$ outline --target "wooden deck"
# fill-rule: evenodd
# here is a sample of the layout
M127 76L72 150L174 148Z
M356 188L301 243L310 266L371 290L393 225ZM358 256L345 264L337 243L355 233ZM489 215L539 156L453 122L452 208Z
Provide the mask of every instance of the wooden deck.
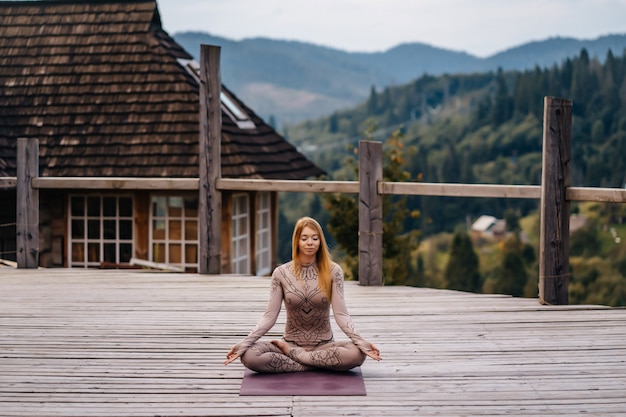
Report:
M368 394L364 397L240 397L238 393L244 369L240 363L222 366L226 351L252 328L263 311L269 290L267 278L123 271L73 270L18 270L0 267L0 416L22 416L374 416L614 416L626 414L626 310L593 306L545 307L535 300L403 287L363 287L350 281L346 289L350 311L361 333L381 348L383 362L367 360L362 369ZM282 314L270 337L279 336L285 319ZM337 340L345 337L337 329Z

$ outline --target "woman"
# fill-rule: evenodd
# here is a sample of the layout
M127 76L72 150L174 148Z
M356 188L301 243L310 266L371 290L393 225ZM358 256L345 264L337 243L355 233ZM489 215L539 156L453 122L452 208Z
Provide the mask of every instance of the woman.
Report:
M366 355L376 360L381 360L379 349L361 337L354 326L346 308L344 296L344 275L341 267L332 261L321 227L317 221L309 217L302 217L295 225L292 241L292 261L277 267L271 276L271 293L268 307L257 325L244 340L232 347L228 353L225 365L240 357L243 365L254 371L271 373L304 371L319 368L341 371L349 370L364 363ZM286 324L282 341L276 340L269 342L258 340L275 325L283 301L287 312ZM335 342L332 333L329 310L331 305L336 322L351 341Z

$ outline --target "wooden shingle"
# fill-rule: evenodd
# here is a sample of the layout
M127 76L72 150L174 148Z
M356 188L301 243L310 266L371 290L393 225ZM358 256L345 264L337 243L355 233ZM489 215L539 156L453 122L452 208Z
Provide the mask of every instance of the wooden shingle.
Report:
M198 83L179 61L193 59L162 28L156 1L116 1L86 2L78 1L40 1L0 2L0 95L3 104L0 108L0 176L15 176L15 158L17 137L38 138L40 142L40 176L198 177L199 97ZM256 127L249 129L241 129L223 110L222 119L222 176L235 178L301 179L325 174L322 170L308 160L225 87L224 91L247 113Z

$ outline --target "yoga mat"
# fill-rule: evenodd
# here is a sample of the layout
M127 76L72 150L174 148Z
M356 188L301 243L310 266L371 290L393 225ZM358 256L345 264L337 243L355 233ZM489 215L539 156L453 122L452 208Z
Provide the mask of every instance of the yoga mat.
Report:
M357 367L349 371L337 372L322 370L274 374L259 373L246 369L244 375L240 390L239 396L362 396L367 395L360 367Z

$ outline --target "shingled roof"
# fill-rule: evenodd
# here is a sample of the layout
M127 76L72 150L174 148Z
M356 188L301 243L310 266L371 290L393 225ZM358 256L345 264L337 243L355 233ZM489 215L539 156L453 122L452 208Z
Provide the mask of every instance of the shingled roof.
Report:
M45 176L199 177L199 89L197 81L184 65L193 57L185 51L163 30L156 1L78 1L40 1L0 2L0 176L16 176L15 159L17 138L38 138L40 142L40 175ZM247 114L253 125L240 127L222 104L222 173L223 177L282 179L301 179L324 174L322 170L308 160L224 86L223 91Z

